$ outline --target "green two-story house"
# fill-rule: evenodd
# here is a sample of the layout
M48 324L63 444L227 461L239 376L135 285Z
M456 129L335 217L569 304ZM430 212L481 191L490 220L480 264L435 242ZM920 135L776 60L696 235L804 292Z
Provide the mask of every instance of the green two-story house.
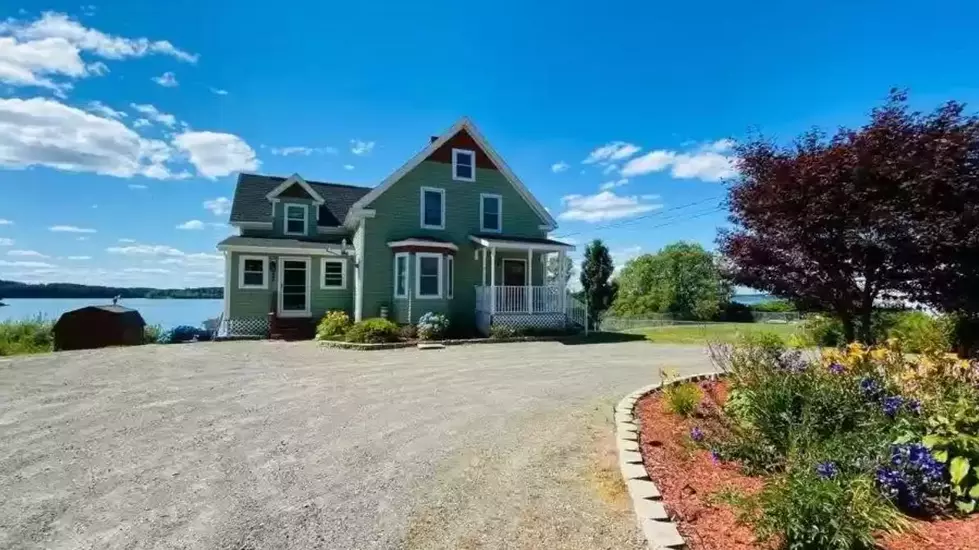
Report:
M492 325L562 327L569 323L565 272L545 276L548 255L558 255L556 266L565 266L565 254L574 247L547 237L557 223L467 119L462 119L439 137L432 137L426 147L374 188L307 181L296 173L288 178L250 174L239 175L229 222L240 231L217 245L227 258L222 331L232 334L263 334L278 325L315 323L329 310L346 310L355 320L385 316L399 323L413 323L426 312L446 313L455 326L475 327L486 334Z

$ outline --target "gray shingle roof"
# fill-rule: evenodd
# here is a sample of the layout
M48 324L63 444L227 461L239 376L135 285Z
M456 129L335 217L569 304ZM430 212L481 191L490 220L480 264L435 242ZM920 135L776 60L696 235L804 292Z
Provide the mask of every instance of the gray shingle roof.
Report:
M230 222L272 222L271 204L265 196L288 178L275 176L241 173L238 178L233 200ZM354 203L368 193L372 189L363 187L305 180L326 201L320 208L318 225L326 227L340 226L343 220Z

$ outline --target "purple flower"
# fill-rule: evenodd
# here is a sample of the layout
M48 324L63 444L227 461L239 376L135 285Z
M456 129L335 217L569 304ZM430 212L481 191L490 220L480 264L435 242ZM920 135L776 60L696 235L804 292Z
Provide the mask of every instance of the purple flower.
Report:
M830 364L828 368L829 372L833 374L842 374L845 372L845 368L842 364L834 362L834 363Z
M704 433L699 427L695 427L691 430L690 435L691 439L695 442L701 442L704 438Z
M721 461L720 456L714 451L710 451L710 456L711 460L715 465L720 463Z
M838 466L833 462L829 461L821 463L816 467L816 471L820 478L826 480L834 478L839 474Z
M884 398L882 405L883 410L886 415L891 418L894 418L903 406L904 402L903 398L900 396L889 396Z
M913 512L920 512L927 504L930 499L944 494L947 490L945 466L934 458L926 447L919 443L892 445L889 463L878 468L875 479L878 488L885 497L893 501L902 509Z
M907 410L914 415L919 416L922 412L922 407L921 402L917 399L910 399L905 405Z
M861 393L869 400L878 400L882 395L883 389L880 383L875 379L867 377L862 379L859 385Z

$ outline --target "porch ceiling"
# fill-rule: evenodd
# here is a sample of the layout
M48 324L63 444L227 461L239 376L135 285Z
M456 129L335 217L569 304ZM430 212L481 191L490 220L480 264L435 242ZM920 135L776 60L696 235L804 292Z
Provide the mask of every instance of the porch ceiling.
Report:
M491 248L517 250L528 250L554 252L575 250L575 246L555 240L544 238L533 238L480 234L470 235L470 240L480 246L487 248Z

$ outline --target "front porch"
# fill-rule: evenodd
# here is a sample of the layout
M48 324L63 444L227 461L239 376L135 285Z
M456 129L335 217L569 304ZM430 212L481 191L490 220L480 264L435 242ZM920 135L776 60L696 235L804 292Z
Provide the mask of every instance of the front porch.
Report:
M504 326L514 329L561 329L578 324L584 326L584 306L567 293L566 253L574 246L548 239L528 239L475 235L470 238L478 246L477 255L481 262L481 284L475 286L476 301L475 305L477 329L487 336L493 326ZM557 261L550 265L547 258L555 255Z

